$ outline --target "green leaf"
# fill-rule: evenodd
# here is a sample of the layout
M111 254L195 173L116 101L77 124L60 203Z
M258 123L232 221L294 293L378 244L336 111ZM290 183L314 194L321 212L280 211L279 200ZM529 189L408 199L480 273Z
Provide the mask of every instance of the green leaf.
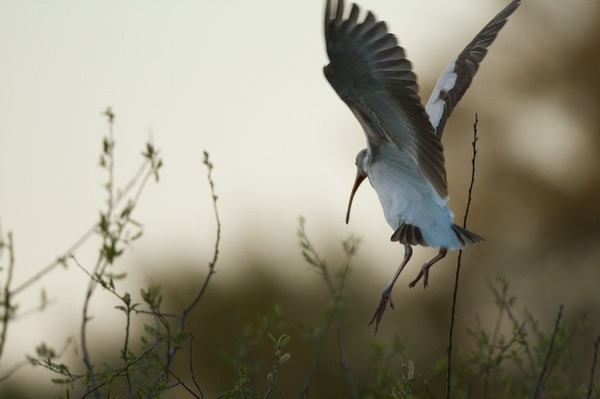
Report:
M284 334L279 338L278 343L278 347L281 348L285 347L290 341L291 339L290 335Z
M291 357L291 354L289 353L284 353L279 359L279 364L283 364L287 362Z

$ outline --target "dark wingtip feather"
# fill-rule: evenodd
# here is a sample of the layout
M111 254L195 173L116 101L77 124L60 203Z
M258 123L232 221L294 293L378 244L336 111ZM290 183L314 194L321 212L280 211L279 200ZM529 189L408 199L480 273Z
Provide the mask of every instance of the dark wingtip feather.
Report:
M471 83L478 70L481 63L488 52L488 49L495 40L501 29L507 24L508 19L521 4L521 0L513 0L491 20L484 27L475 37L463 50L457 58L454 72L458 75L456 86L449 91L445 93L445 105L443 114L438 123L435 127L437 136L441 137L447 120L457 103L459 102Z
M416 245L428 246L423 237L419 227L410 224L402 223L399 227L393 234L391 237L391 241L397 241L403 244Z
M476 244L485 241L482 237L458 225L454 224L452 228L458 239L463 246L471 244Z

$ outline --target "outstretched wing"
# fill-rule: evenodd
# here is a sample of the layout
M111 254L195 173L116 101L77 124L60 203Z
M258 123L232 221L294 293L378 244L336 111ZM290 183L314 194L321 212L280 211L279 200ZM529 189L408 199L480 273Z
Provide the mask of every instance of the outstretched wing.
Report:
M327 51L330 62L324 69L326 77L337 93L353 112L361 124L367 137L369 153L374 162L377 158L377 148L384 143L390 143L399 151L406 152L442 198L447 196L446 174L444 164L443 148L439 139L420 100L416 78L402 48L398 44L395 36L389 33L384 22L378 22L372 13L368 12L364 20L359 21L360 8L353 3L349 15L344 18L344 0L327 0L325 15L325 34Z
M517 8L522 0L513 0L483 28L459 55L459 56L446 67L440 76L426 106L426 110L430 118L431 123L435 129L437 136L441 138L447 119L470 85L483 59L487 53L488 47L492 44L500 30L506 23L508 18Z

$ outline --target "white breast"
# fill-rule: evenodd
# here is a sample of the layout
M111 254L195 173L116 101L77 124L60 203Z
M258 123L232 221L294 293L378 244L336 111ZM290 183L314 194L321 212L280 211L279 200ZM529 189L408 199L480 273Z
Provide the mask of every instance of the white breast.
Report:
M442 199L428 181L423 177L415 163L408 154L384 145L378 148L375 161L370 164L366 170L371 183L378 195L386 220L394 231L403 223L411 224L419 227L428 246L436 247L459 248L460 244L451 228L454 216L447 206L448 198Z

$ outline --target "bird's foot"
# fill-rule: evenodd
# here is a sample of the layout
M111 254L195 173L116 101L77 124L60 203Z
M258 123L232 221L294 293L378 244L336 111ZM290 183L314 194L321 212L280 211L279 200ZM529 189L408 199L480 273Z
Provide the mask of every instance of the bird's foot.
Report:
M423 284L424 288L426 288L428 284L429 269L430 267L429 263L425 263L422 267L419 273L415 279L411 282L409 283L409 287L412 288L419 282L422 277L423 279Z
M422 266L421 270L417 276L409 285L410 288L414 287L417 283L423 276L424 279L424 288L426 288L428 284L429 269L437 262L446 256L448 249L443 247L441 247L437 255L427 262Z
M394 309L394 306L391 297L391 287L388 287L382 291L379 304L370 322L369 321L369 326L375 322L375 335L377 332L379 323L382 319L384 311L385 312L388 302L391 308Z

